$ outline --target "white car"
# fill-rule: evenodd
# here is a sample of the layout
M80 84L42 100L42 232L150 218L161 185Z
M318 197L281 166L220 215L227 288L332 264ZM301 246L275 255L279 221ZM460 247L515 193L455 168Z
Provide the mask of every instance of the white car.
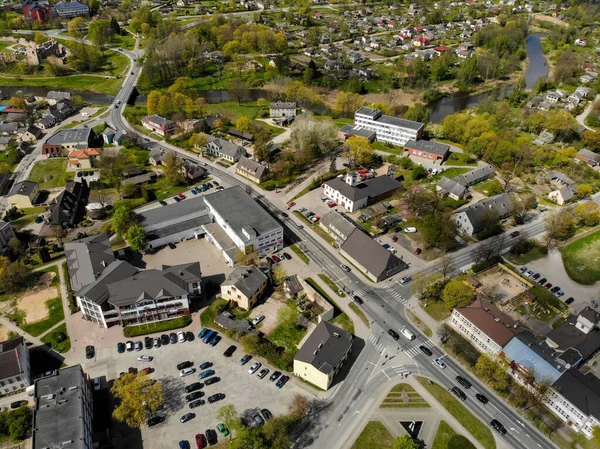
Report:
M262 364L260 362L256 362L249 368L248 373L250 374L254 374L257 370L261 368Z
M446 364L439 358L435 358L437 359L434 359L434 363L438 365L441 369L445 369L446 368Z
M135 344L135 350L137 351L141 351L143 348L142 342L140 341L136 341Z
M418 230L414 227L406 227L408 228L404 228L404 232L407 233L416 233L417 231Z
M181 331L177 333L178 338L178 342L181 343L182 343L186 341L184 333Z
M99 391L101 388L101 381L99 377L93 379L93 387L95 391Z
M195 372L195 368L185 368L180 371L180 377L184 377L194 373Z
M158 338L154 338L153 345L156 348L160 347L161 343L160 344L160 339Z
M153 358L152 356L142 355L137 358L138 361L150 362L154 359Z
M134 349L134 345L133 342L129 341L126 344L126 350L128 351L132 351Z
M253 326L257 326L260 323L265 319L265 316L263 315L259 315L252 320L252 324Z

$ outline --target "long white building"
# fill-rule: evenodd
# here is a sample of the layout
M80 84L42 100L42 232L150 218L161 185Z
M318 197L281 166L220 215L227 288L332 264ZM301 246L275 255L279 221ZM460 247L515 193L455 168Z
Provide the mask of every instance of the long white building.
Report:
M424 128L424 123L383 115L380 110L366 107L361 107L355 114L354 128L361 128L376 132L376 140L390 143L394 145L402 146L411 140L416 140L420 139Z

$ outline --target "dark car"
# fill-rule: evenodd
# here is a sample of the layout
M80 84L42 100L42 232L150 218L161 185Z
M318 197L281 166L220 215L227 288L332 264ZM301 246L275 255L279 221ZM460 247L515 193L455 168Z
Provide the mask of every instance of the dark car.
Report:
M432 352L429 348L423 345L420 345L419 348L422 352L428 356L432 356L433 353Z
M536 280L540 278L541 276L541 274L539 273L537 273L533 275L532 278L532 279Z
M191 384L186 386L184 390L185 390L186 393L190 393L200 389L204 386L203 385L201 382L195 382Z
M180 442L179 440L179 449L191 449L191 447L189 441L185 440L181 440Z
M189 361L185 361L180 363L175 367L180 371L186 368L189 368L193 366L193 362Z
M282 388L287 382L289 380L289 376L283 375L282 375L276 383L276 385L278 388Z
M203 339L205 336L210 330L207 328L203 328L198 335L198 339Z
M192 401L188 403L189 408L195 408L201 406L205 404L205 401L201 399L197 399L199 400Z
M176 344L178 339L176 333L170 333L169 337L171 345L172 344Z
M261 410L261 414L262 414L265 420L266 421L270 420L273 416L271 412L267 409L266 408Z
M147 426L150 427L154 426L164 421L165 419L164 417L160 416L154 416L150 418L149 418L147 422Z
M569 297L565 302L565 304L569 305L574 302L574 298L573 297Z
M479 393L478 393L475 395L477 399L478 400L483 404L487 404L489 401L487 397Z
M187 422L193 419L196 415L193 413L187 413L180 418L180 422L183 423Z
M282 374L281 373L280 371L274 371L270 377L269 380L272 382L276 381L278 377Z
M230 345L224 353L223 355L226 357L231 357L231 355L235 352L237 348L235 345Z
M256 426L261 426L265 424L265 422L263 418L256 412L252 412L254 413L251 413L251 417L253 420Z
M119 353L124 353L125 351L125 344L121 342L120 341L117 345L118 354Z
M94 346L90 345L87 345L85 351L86 349L86 357L87 359L91 359L94 357L95 353L95 351Z
M354 301L359 304L363 304L363 301L359 296L355 295L354 294L353 299Z
M248 354L246 354L240 359L239 363L240 365L244 365L249 362L252 358L252 355Z
M170 340L168 335L166 334L162 334L160 338L161 342L162 345L166 345L169 344Z
M225 398L225 395L222 393L216 393L209 397L208 398L208 402L212 404Z
M145 349L151 349L153 345L153 341L151 337L145 337Z
M199 366L199 370L204 370L209 368L213 365L212 362L204 362Z
M465 401L466 399L466 394L459 388L455 386L451 390L451 392L457 396L461 401Z
M537 281L539 285L542 285L547 282L547 279L545 278L541 278L541 279Z
M513 232L509 235L513 238L517 237L521 234L520 233L519 231L515 231Z
M134 375L138 373L138 369L134 367L129 367L128 372L129 374L133 374Z
M213 445L217 444L217 434L215 430L213 429L207 429L205 432L208 444L212 446Z
M552 283L546 283L544 286L544 288L549 289L552 287Z
M161 206L166 206L168 203L167 202L163 200L159 200L159 204L163 205Z
M211 377L205 380L205 385L211 385L220 381L220 378L215 376L216 377Z
M507 433L506 429L498 420L494 419L490 422L490 425L501 434L504 435Z
M188 331L184 333L186 334L185 335L186 341L193 341L195 337L193 333L194 332Z
M560 289L560 287L558 286L553 287L550 291L553 293L555 293L559 291Z
M190 402L194 400L196 400L200 398L204 395L204 393L199 391L195 391L195 392L189 394L185 397L186 401L186 402Z
M286 260L291 260L292 258L290 254L286 252L283 252L282 254Z
M389 328L388 333L394 340L399 340L399 334L395 331Z
M26 404L27 404L27 401L21 400L10 403L10 408L12 409L16 409L20 407L21 405Z
M468 380L461 376L456 376L456 378L457 382L461 384L464 388L469 389L470 389L472 385Z

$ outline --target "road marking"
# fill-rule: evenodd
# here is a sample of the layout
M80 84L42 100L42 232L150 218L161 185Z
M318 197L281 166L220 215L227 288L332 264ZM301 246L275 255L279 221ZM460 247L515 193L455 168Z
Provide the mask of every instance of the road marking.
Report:
M389 379L387 380L391 380L391 379L385 371L386 370L382 370L383 374Z
M529 438L530 438L532 437L528 434L525 435Z

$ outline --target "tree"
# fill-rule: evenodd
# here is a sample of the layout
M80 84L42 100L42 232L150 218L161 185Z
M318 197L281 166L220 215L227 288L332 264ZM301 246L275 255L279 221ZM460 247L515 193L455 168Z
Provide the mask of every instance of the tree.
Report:
M231 441L232 435L232 430L240 427L240 421L239 416L235 407L232 403L224 406L219 409L217 415L217 419L224 424L226 428L230 429L229 438Z
M237 129L242 132L253 134L255 131L255 127L253 121L249 118L245 116L243 116L239 118L235 124L236 129Z
M582 134L582 141L587 148L592 151L596 152L600 152L600 132L596 132L591 130L585 130Z
M135 225L130 227L126 234L126 239L129 243L132 250L137 252L141 252L145 250L147 246L147 242L145 233L143 227L139 225Z
M393 449L419 449L420 447L419 443L413 439L413 438L408 435L402 435L404 436L397 437L394 442L393 447Z
M576 224L574 212L570 209L562 209L564 210L547 215L545 222L546 233L544 238L546 244L546 248L550 248L558 240L565 240L571 237L575 231L575 224Z
M292 416L299 420L304 418L308 413L310 409L310 402L307 397L297 393L293 397L291 402L289 406L289 411Z
M344 155L361 166L369 165L372 162L374 154L373 148L370 141L365 137L357 136L349 137L344 144Z
M172 185L179 185L183 184L184 180L184 175L182 172L183 162L175 153L171 152L164 157L163 163L164 168L163 173L166 180Z
M195 133L190 137L189 142L194 148L195 149L201 149L205 147L207 145L208 141L206 134L202 133Z
M115 208L113 215L112 227L117 234L121 236L125 236L130 228L139 224L139 218L133 210L129 205L123 203L119 203Z
M113 412L113 418L125 424L131 428L138 428L144 425L149 414L154 414L164 403L162 383L152 379L143 373L137 375L129 374L124 374L115 380L111 392L120 402Z
M439 260L439 272L442 274L444 282L448 278L449 278L453 271L455 267L455 260L452 255L448 253L444 253Z
M596 425L592 427L592 439L596 445L600 445L600 426Z
M88 39L98 45L103 52L104 46L113 35L110 25L110 21L106 20L96 20L98 21L93 21L88 24Z
M284 267L280 265L277 265L272 271L272 278L273 284L277 286L281 286L286 278L287 278L287 272L286 272Z
M473 303L474 291L472 287L466 283L460 280L451 280L446 285L443 291L442 298L449 311L456 307L463 307Z
M579 184L576 190L576 194L578 198L586 198L590 196L593 192L593 186L589 184Z
M153 90L148 94L147 101L147 111L149 115L153 115L157 113L158 111L160 100L162 96L161 92L159 91Z
M59 244L62 244L63 240L67 235L67 232L65 228L61 225L55 225L50 227L50 232L49 230L50 237L56 239Z
M363 105L363 100L360 94L355 93L340 91L337 96L333 107L333 111L337 116L344 117L353 117L355 112Z
M411 290L412 294L417 295L420 299L424 299L428 294L429 289L436 283L440 282L440 277L439 273L435 272L427 275L416 276L411 286Z
M246 254L240 250L238 250L234 258L236 263L240 265L252 265L256 266L258 263L258 256L256 252L251 252L247 254Z
M10 106L14 108L26 109L27 108L27 104L24 96L20 95L10 97L9 102Z
M319 120L304 116L296 119L291 128L290 140L293 147L304 152L307 157L316 158L331 152L337 147L335 140L337 130L331 122Z
M424 178L427 176L427 172L424 167L420 165L416 165L412 170L411 175L411 179L414 181Z
M576 216L579 223L590 227L598 225L600 222L600 207L597 203L592 201L588 201L577 205L574 210Z
M508 388L510 380L509 376L502 364L493 359L486 354L482 354L477 361L475 368L476 373L495 390L500 392L505 390Z
M234 78L230 83L228 88L228 92L231 97L240 105L241 101L242 101L246 98L248 91L247 85L243 80L239 78Z
M37 30L34 34L33 38L34 42L38 45L40 45L48 41L48 37L43 33L38 31Z
M31 273L30 269L21 262L20 261L16 261L5 266L0 275L0 290L9 293L13 293L22 290L24 286L26 286Z
M86 26L85 18L81 17L76 17L68 22L67 29L68 27L68 33L72 36L77 36L81 35Z
M137 198L141 196L140 186L131 182L124 182L121 187L121 194L123 198Z

